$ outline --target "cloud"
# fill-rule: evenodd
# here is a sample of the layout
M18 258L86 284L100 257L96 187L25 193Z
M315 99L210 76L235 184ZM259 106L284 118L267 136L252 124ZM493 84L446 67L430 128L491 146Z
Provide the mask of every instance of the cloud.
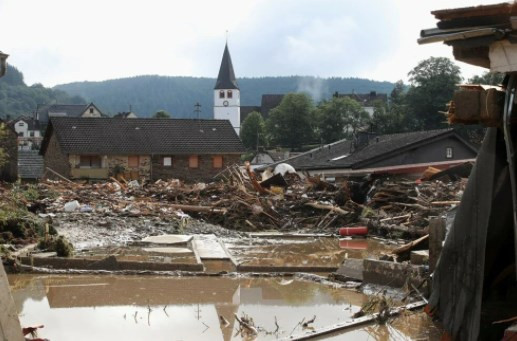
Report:
M208 76L216 77L225 41L225 31L229 30L229 43L237 76L311 75L316 76L354 76L393 81L405 77L407 73L418 61L433 55L452 56L451 48L439 45L419 46L415 43L421 28L435 26L430 10L494 1L469 0L401 1L369 0L362 1L342 0L200 0L179 1L157 0L76 0L0 0L0 32L3 32L0 50L10 54L9 62L24 72L28 83L41 82L46 85L85 80L100 80L146 74Z

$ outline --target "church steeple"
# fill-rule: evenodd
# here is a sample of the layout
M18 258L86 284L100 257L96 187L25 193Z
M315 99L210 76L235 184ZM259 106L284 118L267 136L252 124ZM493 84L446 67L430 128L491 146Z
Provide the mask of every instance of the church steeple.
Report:
M227 43L226 43L220 68L218 77L214 89L214 119L229 120L238 135L240 131L240 91L236 79Z
M226 43L221 64L217 80L214 89L218 90L219 89L239 89L235 75L230 54L228 48L228 44Z

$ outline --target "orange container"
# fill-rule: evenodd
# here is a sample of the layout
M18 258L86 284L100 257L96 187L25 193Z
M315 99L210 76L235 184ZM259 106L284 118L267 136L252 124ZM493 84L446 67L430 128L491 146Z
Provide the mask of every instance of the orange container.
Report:
M344 227L339 229L339 235L342 236L363 236L368 234L368 228L365 226L358 226L356 227Z

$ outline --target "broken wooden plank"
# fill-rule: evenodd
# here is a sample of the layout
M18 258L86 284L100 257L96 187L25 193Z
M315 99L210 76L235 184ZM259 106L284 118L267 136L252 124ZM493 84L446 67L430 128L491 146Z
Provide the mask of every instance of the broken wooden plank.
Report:
M308 340L325 335L333 333L372 322L376 320L379 314L375 312L374 314L368 315L353 319L348 320L342 323L339 323L335 325L321 328L301 335L296 335L281 339L285 341L290 340ZM412 303L402 306L390 309L389 316L395 316L406 310L412 310L420 308L426 305L426 301L417 301L419 302Z

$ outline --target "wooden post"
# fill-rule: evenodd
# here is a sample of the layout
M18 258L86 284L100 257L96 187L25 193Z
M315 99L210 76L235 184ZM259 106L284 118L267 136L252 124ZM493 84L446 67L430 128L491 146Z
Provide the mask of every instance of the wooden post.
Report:
M446 223L444 218L435 218L430 220L429 225L429 263L430 271L434 272L438 259L441 253L442 248L442 244L445 239L446 231Z

